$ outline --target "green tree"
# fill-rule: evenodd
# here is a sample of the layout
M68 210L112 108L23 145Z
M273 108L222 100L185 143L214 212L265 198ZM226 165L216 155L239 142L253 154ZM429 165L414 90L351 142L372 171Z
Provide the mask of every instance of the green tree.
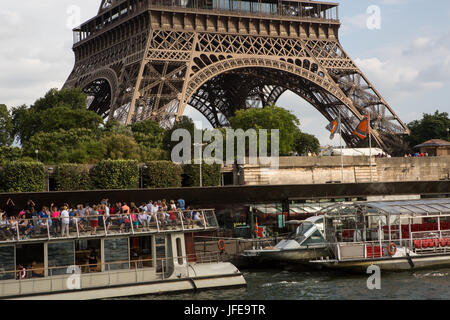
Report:
M0 146L10 146L13 142L13 134L12 136L13 126L12 117L6 105L2 104L0 104Z
M130 126L126 126L124 125L120 122L116 120L108 120L103 128L102 133L103 137L104 136L111 134L121 134L129 136L132 136L133 134L131 130Z
M49 133L45 132L40 132L36 134L28 141L23 146L23 151L24 155L35 159L35 150L38 150L38 154L39 160L47 164L70 163L81 163L96 162L103 157L104 150L102 144L96 140L95 132L90 129L79 129L61 130Z
M135 141L133 137L121 134L110 134L101 138L100 143L102 145L104 152L104 158L107 159L117 160L122 159L134 159L139 160L140 156L140 152L139 147Z
M153 161L145 163L147 168L143 170L143 182L144 188L170 188L181 187L182 177L182 170L181 166L174 163L170 161Z
M202 163L202 187L211 186L220 186L221 180L221 165L217 164L210 164ZM200 164L186 164L182 166L183 170L183 186L189 187L200 186Z
M299 129L296 133L294 146L294 150L298 152L300 155L304 155L308 153L309 152L314 153L318 153L320 148L320 143L318 139L313 135L308 134L306 133L302 133Z
M24 162L14 162L7 162L3 167L1 181L2 189L6 192L42 192L45 188L45 171L42 163Z
M272 104L263 108L242 109L237 111L234 117L230 118L230 123L233 129L241 129L245 131L252 128L259 132L260 129L268 129L268 153L271 149L271 134L270 129L279 129L279 145L280 155L288 155L294 148L295 140L299 124L297 117L287 110L276 106Z
M178 129L183 129L187 130L190 134L191 138L191 143L193 146L194 140L194 136L195 130L197 130L194 123L192 119L186 116L181 116L174 124L171 128L165 131L163 138L163 142L162 149L166 150L169 154L171 153L173 148L180 142L178 141L171 141L171 138L174 131Z
M9 161L9 162L16 161L20 160L22 157L22 149L17 147L1 146L0 149L0 163L1 165Z
M72 89L51 89L46 93L44 97L40 98L33 104L32 108L39 112L57 107L65 106L69 106L72 110L86 110L86 105L87 97L85 93L79 88L74 88Z
M51 89L44 97L39 99L30 107L23 105L12 110L13 127L12 131L13 135L19 139L22 144L26 143L36 134L40 132L53 132L61 129L66 130L81 128L96 130L103 121L101 117L95 113L86 109L86 102L87 96L79 89L61 90Z
M138 161L134 160L103 160L90 170L90 179L93 188L102 190L121 189L133 189L138 187L139 179L139 174Z
M436 110L434 114L428 114L424 113L422 119L413 121L408 124L408 128L411 130L411 135L405 137L405 140L410 146L412 148L416 145L420 144L431 139L438 139L447 140L447 128L450 128L450 123L449 114L446 112L438 113L440 112Z
M86 166L77 164L61 164L56 167L55 177L56 187L57 191L66 191L85 190L89 190L90 188L89 170Z
M161 128L158 122L153 120L146 120L142 121L132 124L131 127L132 133L134 138L138 144L147 148L158 149L162 149L163 145L163 141L165 130Z

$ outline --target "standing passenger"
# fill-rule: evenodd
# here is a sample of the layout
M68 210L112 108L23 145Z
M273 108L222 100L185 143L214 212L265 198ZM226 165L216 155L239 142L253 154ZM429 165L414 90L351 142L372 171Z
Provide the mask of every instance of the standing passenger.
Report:
M61 213L61 226L62 224L61 231L61 236L64 237L66 233L68 237L69 235L69 230L70 218L67 206L63 206L63 209Z

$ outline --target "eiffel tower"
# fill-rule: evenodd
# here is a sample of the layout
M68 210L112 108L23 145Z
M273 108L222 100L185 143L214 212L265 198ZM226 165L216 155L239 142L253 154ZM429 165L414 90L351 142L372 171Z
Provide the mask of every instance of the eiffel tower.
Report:
M341 114L343 138L349 147L365 146L368 139L362 141L351 133L366 113L370 113L372 142L390 153L401 145L400 135L409 134L409 130L344 50L339 41L338 3L319 1L287 0L102 0L97 15L74 30L75 67L65 83L64 88L81 87L88 96L88 108L107 119L115 119L126 124L153 118L166 126L182 115L188 104L205 116L213 127L225 127L238 109L259 107L276 102L285 91L290 90L306 100L331 122Z

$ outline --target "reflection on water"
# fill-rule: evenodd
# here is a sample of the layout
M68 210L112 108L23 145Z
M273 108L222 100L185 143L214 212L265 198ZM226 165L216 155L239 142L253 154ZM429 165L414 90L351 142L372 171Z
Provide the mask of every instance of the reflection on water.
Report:
M396 273L381 273L381 290L369 290L365 284L369 275L339 273L332 271L313 271L301 272L273 270L244 270L243 273L247 281L248 287L236 289L200 291L196 293L192 292L179 294L142 296L136 299L169 300L311 300L325 300L346 299L357 300L400 299L411 300L434 299L450 299L450 269L433 270Z

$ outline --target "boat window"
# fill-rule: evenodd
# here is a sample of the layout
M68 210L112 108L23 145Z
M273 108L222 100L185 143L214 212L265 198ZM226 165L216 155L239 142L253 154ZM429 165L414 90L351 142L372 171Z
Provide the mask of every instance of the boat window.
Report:
M44 277L44 243L38 243L36 244L20 244L16 245L16 268L19 269L25 268L25 269L29 270L26 274L26 278L39 277Z
M67 267L74 265L74 241L67 241L65 242L56 242L48 243L48 258L49 276L62 275L67 273Z
M183 265L183 260L182 249L181 238L177 237L176 240L177 251L178 263L179 265Z
M112 270L125 269L129 268L128 258L129 260L129 253L128 249L129 247L128 242L128 238L118 238L114 239L104 239L104 257L105 261L106 271Z
M307 231L311 229L314 225L313 223L309 222L303 222L297 229L297 236L304 236Z
M134 262L131 268L136 268L153 267L152 254L151 236L146 236L142 237L136 237L130 238L130 260Z
M76 265L80 266L82 273L97 272L101 272L101 244L100 239L94 239L92 240L79 240L75 241L75 255Z
M0 280L3 280L14 279L15 276L13 271L15 270L15 260L14 253L15 249L14 246L2 246L4 247L0 247Z
M316 231L303 242L302 245L307 245L324 243L324 240L321 234L317 229Z
M164 235L158 235L156 236L155 237L156 259L157 265L156 263L157 269L156 273L157 272L163 272L167 265L165 258L166 258L166 236Z

